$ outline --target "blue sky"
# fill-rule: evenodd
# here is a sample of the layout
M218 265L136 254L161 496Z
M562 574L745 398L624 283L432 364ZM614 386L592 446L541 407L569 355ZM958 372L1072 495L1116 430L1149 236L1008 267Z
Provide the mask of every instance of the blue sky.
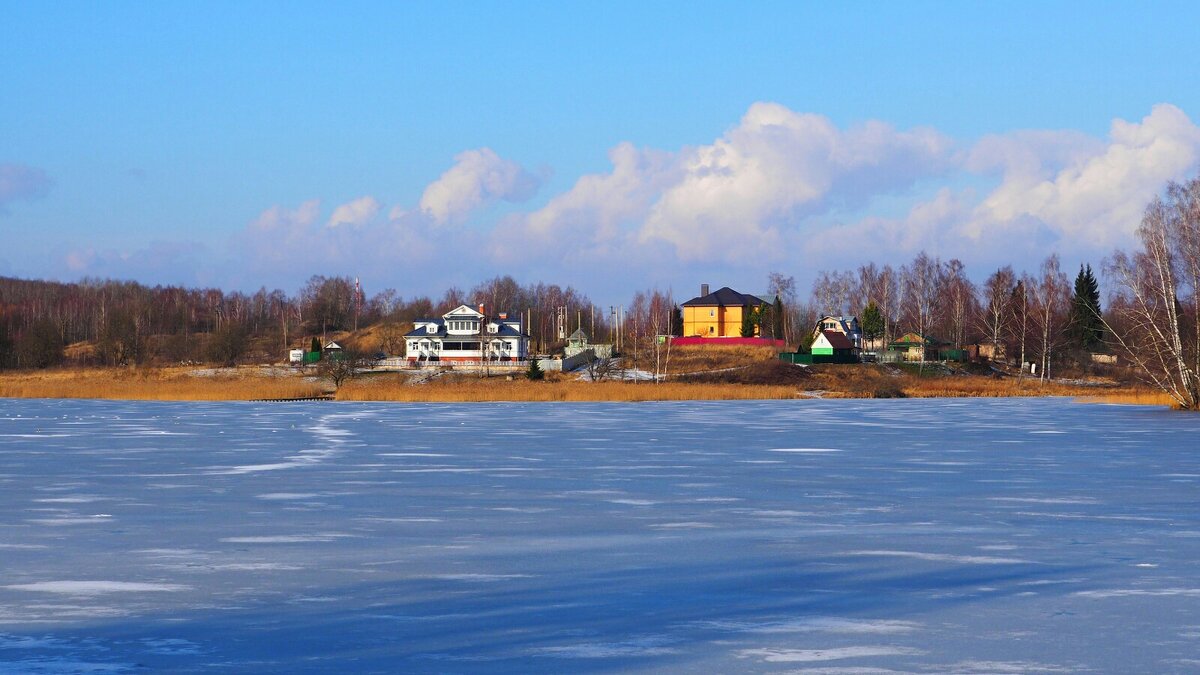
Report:
M659 285L687 295L701 282L755 290L771 269L794 275L804 288L817 270L907 260L920 248L963 260L980 279L1001 261L1032 270L1051 249L1070 267L1128 243L1142 206L1169 180L1195 176L1200 159L1199 90L1200 52L1193 35L1200 13L1190 4L976 3L801 4L495 3L0 3L0 274L72 280L87 275L251 289L264 285L294 291L311 273L359 275L369 291L391 286L410 297L499 274L579 286L599 302L621 301L636 289Z

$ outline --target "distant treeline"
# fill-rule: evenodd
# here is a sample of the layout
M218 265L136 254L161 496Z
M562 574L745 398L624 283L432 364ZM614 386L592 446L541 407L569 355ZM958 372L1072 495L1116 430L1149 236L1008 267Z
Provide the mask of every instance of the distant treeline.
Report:
M382 325L389 327L382 339L398 343L382 345L396 353L403 353L401 336L415 319L437 316L461 304L484 305L488 312L514 312L530 318L534 338L546 343L556 340L556 315L569 317L572 331L580 316L598 331L608 331L607 314L592 310L590 299L571 287L540 283L522 286L506 275L480 283L467 292L452 287L436 300L426 296L407 298L390 288L368 297L351 277L313 276L296 295L264 288L252 294L170 286L148 286L134 282L94 279L68 283L0 277L0 367L43 368L68 360L82 364L125 365L146 363L276 361L287 347L308 344L308 338Z

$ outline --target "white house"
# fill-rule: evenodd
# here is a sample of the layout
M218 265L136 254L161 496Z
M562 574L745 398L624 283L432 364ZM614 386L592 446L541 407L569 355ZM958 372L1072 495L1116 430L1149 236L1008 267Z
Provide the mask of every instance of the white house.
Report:
M524 332L520 318L511 319L503 312L492 318L485 316L482 304L478 311L466 305L461 305L437 319L421 319L414 322L415 329L406 334L406 358L409 363L440 362L478 363L483 361L502 362L524 361L528 357L529 336Z
M814 338L819 338L821 333L827 331L833 331L845 335L855 350L862 349L862 333L857 318L853 316L836 316L828 315L819 319L814 331Z

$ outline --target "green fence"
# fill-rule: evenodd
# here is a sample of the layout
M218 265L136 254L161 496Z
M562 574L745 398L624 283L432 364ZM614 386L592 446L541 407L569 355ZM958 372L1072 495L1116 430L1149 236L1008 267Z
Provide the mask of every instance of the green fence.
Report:
M792 353L783 352L779 354L779 359L787 363L811 365L814 364L849 364L858 363L859 361L854 355L831 355Z

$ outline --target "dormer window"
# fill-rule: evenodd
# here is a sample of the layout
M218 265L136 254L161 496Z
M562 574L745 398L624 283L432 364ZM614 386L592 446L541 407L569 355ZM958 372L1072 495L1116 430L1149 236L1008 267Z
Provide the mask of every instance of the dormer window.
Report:
M427 324L426 327L427 333L430 334L436 333L436 325L434 324Z
M488 332L491 333L497 333L498 329L498 328L497 324L493 323L492 323L488 325Z

